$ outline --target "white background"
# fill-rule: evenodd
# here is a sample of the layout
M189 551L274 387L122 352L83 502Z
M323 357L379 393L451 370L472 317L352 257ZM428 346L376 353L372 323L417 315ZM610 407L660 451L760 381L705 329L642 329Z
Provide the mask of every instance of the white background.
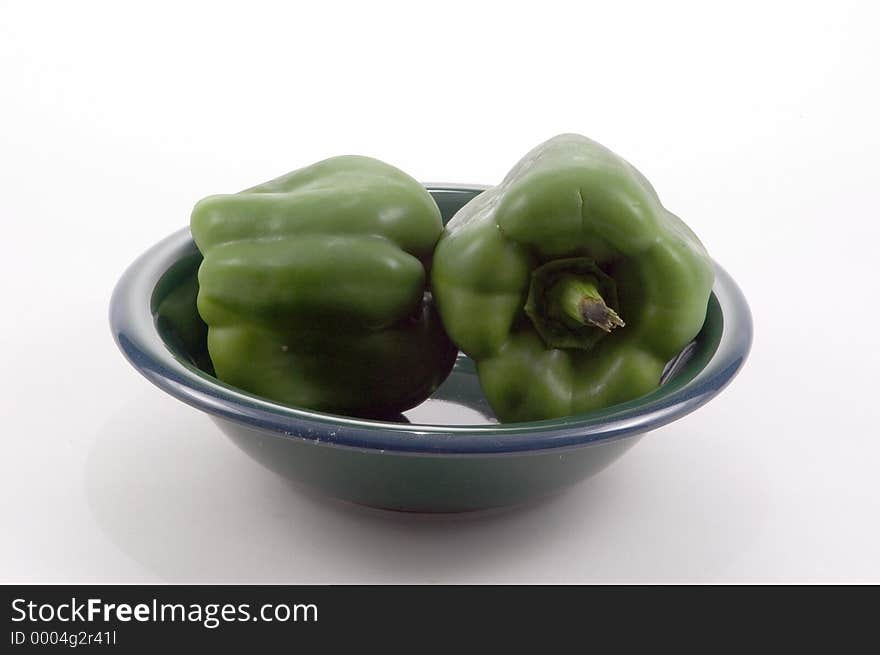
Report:
M880 162L877 13L876 3L555 3L372 2L160 4L0 2L0 525L1 582L880 582L880 443L878 265ZM555 500L511 511L461 517L424 517L367 510L302 493L240 454L205 417L153 388L126 363L111 341L105 312L114 282L137 254L187 222L190 208L201 195L237 190L336 153L378 156L423 180L493 183L529 148L563 130L585 133L629 159L654 183L666 205L685 219L741 285L752 306L757 334L751 359L729 389L700 411L650 435L613 467Z

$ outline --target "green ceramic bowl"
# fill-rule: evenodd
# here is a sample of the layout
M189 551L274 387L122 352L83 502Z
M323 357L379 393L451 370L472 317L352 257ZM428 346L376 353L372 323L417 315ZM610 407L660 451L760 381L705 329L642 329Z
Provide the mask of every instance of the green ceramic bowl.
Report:
M130 266L115 288L110 307L111 328L119 347L135 368L172 396L207 413L238 447L269 469L332 496L360 504L389 509L425 512L458 512L518 504L554 494L599 472L633 446L643 434L688 414L719 393L737 373L747 357L753 335L748 305L732 278L716 266L716 280L703 329L694 342L666 367L661 387L642 398L595 413L529 423L498 425L481 391L473 362L461 354L451 375L432 397L394 422L364 420L287 407L234 388L215 378L206 349L206 327L196 312L197 271L201 258L186 228L155 245ZM484 189L451 185L428 185L446 220Z

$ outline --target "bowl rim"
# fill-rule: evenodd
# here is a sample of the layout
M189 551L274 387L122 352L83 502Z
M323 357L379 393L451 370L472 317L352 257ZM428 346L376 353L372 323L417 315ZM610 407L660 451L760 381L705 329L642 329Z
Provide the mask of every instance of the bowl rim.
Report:
M286 406L231 387L177 358L162 340L155 323L151 303L156 284L174 262L196 251L188 226L161 240L136 259L121 276L110 299L109 317L112 334L122 353L143 376L172 396L215 417L230 420L258 430L269 431L282 438L302 439L332 446L413 454L455 455L492 455L577 447L628 437L661 427L697 409L723 390L740 370L750 351L753 335L753 324L747 301L732 277L716 262L713 292L721 308L723 326L719 344L707 364L690 380L672 392L644 402L633 401L597 412L534 422L479 425L446 425L406 424L347 417ZM424 185L432 192L481 192L486 186L436 183Z

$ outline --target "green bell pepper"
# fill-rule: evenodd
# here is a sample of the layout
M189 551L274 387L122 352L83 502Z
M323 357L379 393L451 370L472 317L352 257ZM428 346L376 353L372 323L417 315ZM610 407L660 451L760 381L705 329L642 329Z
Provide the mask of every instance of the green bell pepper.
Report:
M443 381L453 365L457 349L444 332L427 288L427 268L443 226L439 209L425 188L402 171L375 159L345 155L326 160L237 194L209 196L196 204L191 216L191 232L204 258L199 270L198 311L208 326L208 350L218 377L231 385L289 405L330 412L366 416L391 416L419 404Z
M539 420L592 411L644 395L658 386L665 364L693 339L703 324L713 280L713 265L697 236L678 218L664 208L648 181L629 163L597 143L579 135L567 134L555 137L526 154L499 185L479 195L460 210L449 223L435 250L431 285L445 329L460 348L476 362L482 388L498 418L503 421Z

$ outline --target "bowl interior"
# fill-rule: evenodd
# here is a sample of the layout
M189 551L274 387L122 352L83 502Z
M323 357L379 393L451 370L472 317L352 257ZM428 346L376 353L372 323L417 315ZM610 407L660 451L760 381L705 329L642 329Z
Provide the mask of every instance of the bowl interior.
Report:
M206 346L207 326L199 316L196 306L198 287L197 271L203 258L193 243L160 277L152 292L151 308L157 331L165 346L176 359L200 376L217 382ZM474 361L460 353L453 370L447 379L426 401L396 419L402 423L430 425L487 425L498 423L481 390ZM710 296L705 323L695 340L667 365L659 388L646 396L602 412L619 410L628 405L637 405L674 392L692 380L704 368L718 348L723 330L723 315L715 293ZM460 207L480 193L478 189L431 189L446 223Z

